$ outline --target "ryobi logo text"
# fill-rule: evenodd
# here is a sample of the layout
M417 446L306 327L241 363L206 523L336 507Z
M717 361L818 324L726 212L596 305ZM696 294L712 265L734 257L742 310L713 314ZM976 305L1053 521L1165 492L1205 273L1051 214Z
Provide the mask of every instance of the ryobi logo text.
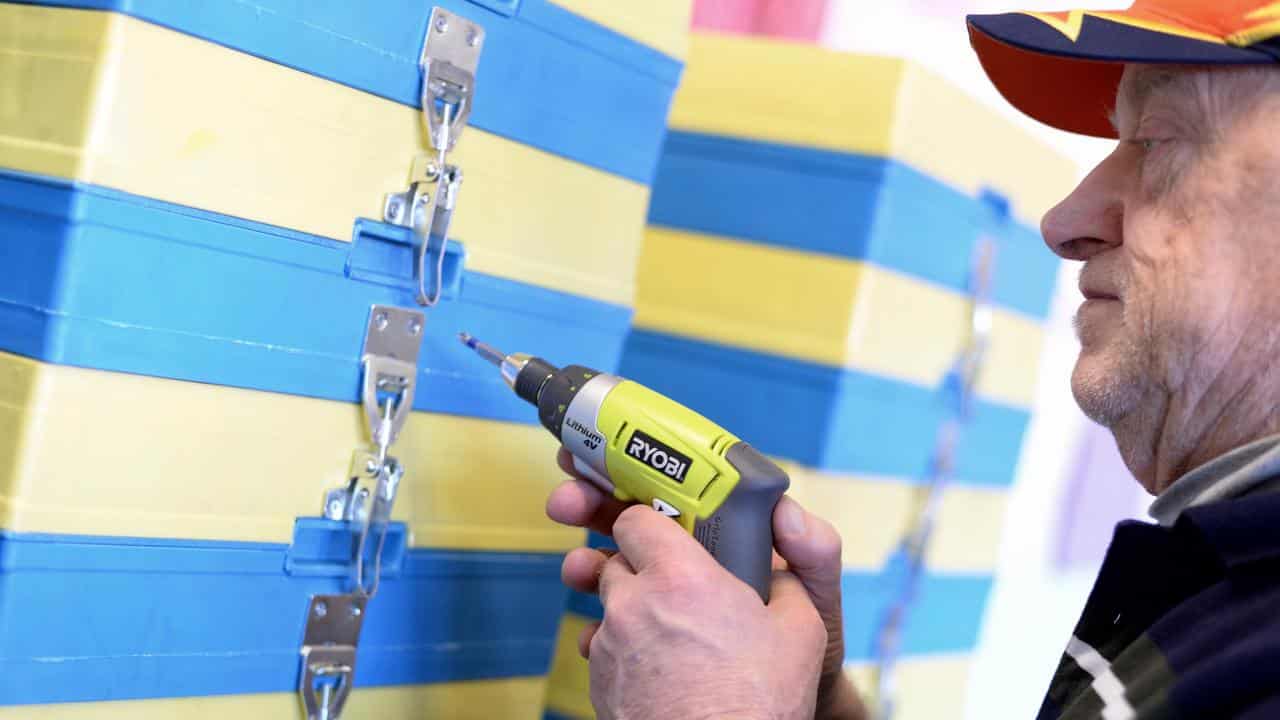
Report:
M683 482L691 463L690 458L648 435L638 430L633 433L626 454L646 464L678 482Z

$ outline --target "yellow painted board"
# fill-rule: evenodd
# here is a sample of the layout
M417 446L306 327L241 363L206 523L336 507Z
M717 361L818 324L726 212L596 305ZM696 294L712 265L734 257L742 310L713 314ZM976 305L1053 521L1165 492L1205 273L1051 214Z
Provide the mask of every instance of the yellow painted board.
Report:
M105 12L0 3L0 166L91 183L183 205L348 241L357 217L381 218L384 194L406 189L413 156L428 152L421 117L414 109L324 79L126 16ZM648 201L648 187L468 126L451 157L465 172L451 234L467 244L469 269L627 306L632 302L634 261L638 253Z
M551 667L547 676L545 701L547 709L568 717L590 720L594 715L589 696L589 664L578 652L577 639L584 628L594 621L572 613L565 613L562 617Z
M343 720L533 720L539 720L545 681L541 678L517 678L422 685L354 688L344 709ZM183 698L0 707L0 720L195 720L301 720L306 716L296 692Z
M119 536L164 537L289 543L297 516L319 516L326 491L345 485L352 451L368 439L362 409L356 404L38 363L22 357L0 353L0 527L13 531ZM413 412L393 450L407 469L394 509L394 519L407 522L415 547L559 552L582 544L584 532L555 524L544 515L547 495L564 477L553 460L557 444L540 426Z
M551 0L552 3L660 51L676 59L684 59L688 51L688 39L692 18L692 0L646 0L642 3L631 0Z
M12 355L0 355L0 527L19 532L289 542L295 517L319 514L325 492L344 483L351 452L365 438L364 415L355 404L47 364ZM544 515L547 495L564 477L553 460L557 444L540 426L414 412L394 449L408 469L395 506L394 518L408 523L413 546L560 552L582 544L584 532L553 523ZM873 571L881 566L908 523L921 490L892 478L868 478L824 473L779 460L792 478L791 496L835 525L844 539L846 567ZM1004 490L953 486L946 489L927 562L931 570L942 572L991 572L995 567L1007 494Z
M898 691L896 720L936 720L959 717L963 714L971 657L965 653L955 655L911 656L901 659L897 666L896 683ZM546 694L546 708L567 717L590 720L595 717L589 696L589 665L577 652L577 638L580 631L591 621L568 612L562 619L552 667L547 677ZM862 695L869 699L874 688L874 666L869 663L850 663L845 669Z
M638 269L635 324L645 328L833 366L850 368L932 387L940 382L965 342L969 303L960 293L856 260L652 226L646 232ZM994 310L991 337L978 385L981 396L1018 407L1031 407L1035 396L1044 328L1034 319L1010 309Z
M842 537L843 561L846 568L868 571L880 569L903 535L926 495L926 489L887 478L861 477L822 472L783 461L778 461L792 479L788 494L808 510L831 523ZM1008 497L1007 490L999 488L952 486L944 488L925 562L931 573L993 573L997 566Z
M916 63L904 59L839 52L811 45L766 38L694 33L684 75L674 99L670 124L677 129L898 159L971 195L987 185L1011 199L1014 213L1032 224L1071 190L1078 176L1076 163L997 112ZM779 88L786 88L785 101L779 101Z
M964 717L968 686L968 680L972 657L964 654L953 655L915 656L905 658L898 663L895 676L894 720L938 720ZM874 667L869 662L846 665L846 671L864 698L870 699L874 690Z

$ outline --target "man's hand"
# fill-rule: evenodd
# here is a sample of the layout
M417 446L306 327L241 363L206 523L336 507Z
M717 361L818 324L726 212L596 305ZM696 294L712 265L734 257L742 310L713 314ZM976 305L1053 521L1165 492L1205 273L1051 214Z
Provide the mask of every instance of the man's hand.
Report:
M770 604L765 607L753 591L726 571L675 523L643 506L627 508L579 477L560 485L548 500L548 515L557 522L589 528L613 536L621 552L614 554L588 548L577 548L566 557L561 573L566 584L580 592L600 593L607 614L604 623L588 627L579 639L579 652L591 659L592 699L602 718L766 717L865 720L866 713L843 668L844 651L840 594L841 542L833 527L784 496L773 515L776 553ZM576 477L569 454L562 450L558 459L563 470Z

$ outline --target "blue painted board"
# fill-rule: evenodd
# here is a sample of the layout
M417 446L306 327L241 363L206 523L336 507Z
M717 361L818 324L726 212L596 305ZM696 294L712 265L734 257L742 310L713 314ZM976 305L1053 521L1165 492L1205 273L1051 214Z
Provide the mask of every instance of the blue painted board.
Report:
M997 271L991 295L995 303L1040 319L1047 317L1059 266L1057 258L1043 245L1037 232L1008 219L1006 206L966 195L894 159L678 131L669 134L654 183L649 214L649 224L870 262L963 293L974 247L983 232L997 241Z
M955 574L931 573L923 576L916 592L916 599L906 623L902 640L902 653L909 655L973 652L976 645L993 579L990 574ZM878 626L900 587L900 569L889 565L879 571L845 570L841 578L847 663L869 662L874 659ZM569 590L568 611L585 618L602 619L605 613L598 596ZM591 532L588 545L594 547L617 547L608 539Z
M723 425L761 452L831 472L885 476L909 482L925 482L938 429L949 415L948 395L939 388L928 388L852 370L844 369L643 330L632 330L625 343L620 373L670 396ZM1030 414L1026 410L979 399L964 434L956 461L954 483L982 486L1011 486Z
M300 645L310 595L348 591L343 578L284 572L290 546L278 544L62 536L0 532L0 705L296 691ZM560 555L408 549L397 572L385 577L368 607L357 658L357 687L544 675L549 665L565 596L559 577Z
M418 64L430 11L436 5L482 24L487 35L476 77L477 96L469 123L490 132L646 184L651 181L665 132L668 109L683 67L681 62L544 0L479 4L465 0L363 0L356 2L281 0L57 0L17 0L24 3L117 11L411 106L420 107L421 73Z
M409 282L413 266L403 249L384 254L361 252L361 242L345 243L90 186L0 171L0 328L0 350L55 363L353 402L358 400L361 376L360 353L370 308L374 303L416 308ZM415 409L529 423L536 422L536 413L511 393L495 371L457 341L456 334L465 330L499 347L536 352L553 362L589 364L603 371L615 371L631 313L628 308L468 271L455 295L427 311ZM391 236L397 228L374 223Z

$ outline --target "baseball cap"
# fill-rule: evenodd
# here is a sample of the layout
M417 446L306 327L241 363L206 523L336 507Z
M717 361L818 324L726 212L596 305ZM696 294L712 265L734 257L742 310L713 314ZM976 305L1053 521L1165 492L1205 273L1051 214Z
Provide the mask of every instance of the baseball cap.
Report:
M1021 12L967 16L970 39L984 70L1001 94L1020 111L1043 123L1070 132L1105 138L1117 138L1110 117L1124 64L1256 65L1280 62L1280 2L1273 0L1137 0L1126 10L1097 11Z

